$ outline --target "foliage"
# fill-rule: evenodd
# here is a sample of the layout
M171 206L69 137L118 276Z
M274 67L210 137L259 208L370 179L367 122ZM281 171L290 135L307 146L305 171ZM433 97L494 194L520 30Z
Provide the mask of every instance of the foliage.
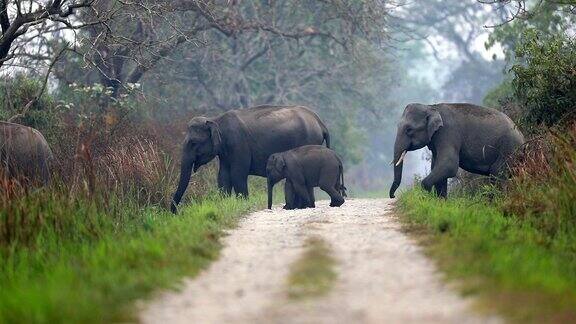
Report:
M576 67L576 40L565 36L554 36L547 38L535 30L527 30L516 49L516 56L518 60L525 62L525 64L518 63L511 68L514 74L513 84L515 96L524 107L523 120L527 125L533 126L544 125L549 126L559 123L576 119Z
M18 74L13 77L3 78L0 81L0 120L5 121L22 112L23 108L37 95L42 86L39 80L30 77L25 74ZM17 122L39 129L46 129L57 122L56 117L54 113L56 109L56 102L54 98L47 94L43 94L30 108L28 112L24 117L19 119Z
M440 267L450 278L458 280L461 291L466 294L481 294L481 302L492 308L496 309L513 321L524 322L551 322L562 321L574 318L576 306L576 280L573 275L576 270L576 234L574 226L560 235L553 235L545 228L537 226L528 219L519 215L506 215L500 210L501 200L491 201L480 198L453 198L446 200L441 200L418 189L414 189L400 196L400 207L403 212L402 219L412 233L422 240L427 249L438 262Z
M514 175L508 184L506 190L506 198L503 202L503 210L508 214L514 215L535 227L542 232L553 238L564 239L569 236L573 236L576 230L576 121L571 126L561 131L552 131L529 143L523 155L512 169Z
M576 21L576 17L570 7L576 5L574 0L561 1L563 2L549 1L540 1L530 4L529 12L524 12L525 17L512 16L519 19L514 19L507 23L501 25L494 29L485 44L486 48L491 48L497 43L503 47L508 62L514 61L514 54L519 40L524 32L531 29L536 30L540 33L547 36L558 35L567 35Z

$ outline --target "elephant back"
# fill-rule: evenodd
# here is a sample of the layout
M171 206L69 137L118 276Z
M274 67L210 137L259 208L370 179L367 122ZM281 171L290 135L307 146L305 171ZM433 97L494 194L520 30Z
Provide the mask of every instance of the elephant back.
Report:
M11 177L23 177L32 180L42 180L46 182L49 176L48 169L48 165L53 158L52 152L47 142L42 134L37 130L33 128L13 123L0 122L0 159L2 171L7 175Z

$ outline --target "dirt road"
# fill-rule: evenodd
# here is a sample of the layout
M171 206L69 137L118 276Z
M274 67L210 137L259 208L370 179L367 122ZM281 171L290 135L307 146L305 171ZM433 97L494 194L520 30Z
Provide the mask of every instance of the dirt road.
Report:
M140 320L145 323L470 323L499 322L496 318L481 317L471 311L471 301L464 299L443 284L432 263L422 253L421 249L400 230L400 226L392 212L391 200L350 199L340 208L330 208L327 201L318 202L316 209L285 211L279 208L257 212L248 216L224 239L225 247L220 258L194 280L186 280L181 291L164 293L148 304L141 314ZM336 271L338 278L330 292L324 296L303 301L292 301L287 297L286 280L290 266L302 254L304 243L309 236L320 237L329 244L337 261Z

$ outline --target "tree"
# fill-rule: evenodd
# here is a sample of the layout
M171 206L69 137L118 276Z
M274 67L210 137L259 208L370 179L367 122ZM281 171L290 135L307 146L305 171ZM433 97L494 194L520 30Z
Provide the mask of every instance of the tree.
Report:
M7 61L12 61L20 57L39 58L45 60L50 58L38 52L33 48L44 47L47 35L55 33L63 29L73 30L82 28L98 22L94 21L76 25L74 20L79 10L94 6L97 0L85 0L81 1L69 0L52 0L48 1L30 0L0 0L0 25L2 33L0 39L0 68L5 65Z
M220 55L218 46L227 39L237 43L232 52L238 54L244 45L240 41L259 45L257 52L265 51L263 41L276 44L288 42L305 43L309 39L319 39L337 44L350 50L359 36L376 40L381 33L387 8L383 0L364 0L349 4L336 0L318 2L309 0L295 1L255 1L251 2L229 1L145 1L121 2L122 11L117 10L118 2L111 0L102 0L94 10L89 10L80 17L83 21L95 20L94 14L102 12L116 12L105 23L90 26L82 36L85 40L83 47L76 51L83 59L69 57L65 63L87 63L94 68L89 75L82 76L88 83L98 81L107 87L111 87L116 95L123 83L137 83L159 63L169 61L181 51L185 51L188 55ZM86 74L76 68L75 72L62 64L58 77L66 82L67 76ZM261 54L249 52L244 69L252 63L251 56L256 54L255 61ZM254 42L249 37L258 38ZM238 82L237 87L243 86Z
M501 10L485 7L474 0L458 1L450 1L432 0L424 2L414 2L406 1L399 11L394 15L394 22L401 27L398 32L403 38L425 43L431 51L435 59L444 67L442 73L438 73L436 82L441 84L442 101L462 101L481 104L485 93L501 80L504 63L501 59L486 59L477 44L489 33L483 26L493 15L503 15Z

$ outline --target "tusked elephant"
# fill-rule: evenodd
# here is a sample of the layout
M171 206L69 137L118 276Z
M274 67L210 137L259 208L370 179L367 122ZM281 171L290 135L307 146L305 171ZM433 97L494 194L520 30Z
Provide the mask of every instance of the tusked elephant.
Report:
M421 185L426 190L430 192L433 186L440 197L447 197L447 179L455 176L459 167L469 172L484 175L499 176L504 170L508 159L524 142L524 137L510 118L498 110L464 103L443 103L434 105L410 104L405 108L398 126L394 149L394 180L389 193L390 197L394 198L395 192L401 182L403 161L406 152L417 150L426 146L432 151L432 160L431 173L422 180Z
M343 166L340 158L334 151L319 145L306 145L284 152L272 154L268 160L266 168L267 175L268 203L268 209L272 209L273 187L281 179L286 179L285 188L285 196L286 204L283 209L288 209L315 208L314 187L319 187L331 197L330 207L338 207L342 205L346 196L343 172Z
M18 124L4 122L0 122L0 168L5 176L22 180L34 182L40 182L45 185L49 183L50 179L50 164L53 159L53 154L47 142L42 134L36 129Z
M188 185L192 171L196 172L199 167L209 162L217 156L219 157L218 187L223 193L230 194L233 190L237 195L248 196L248 190L247 179L248 175L266 177L266 162L271 154L288 150L304 145L325 143L330 147L330 137L327 129L316 113L303 106L273 106L265 105L251 108L232 110L213 118L195 117L189 123L187 134L183 146L180 177L179 183L171 204L171 211L175 213L178 205Z

